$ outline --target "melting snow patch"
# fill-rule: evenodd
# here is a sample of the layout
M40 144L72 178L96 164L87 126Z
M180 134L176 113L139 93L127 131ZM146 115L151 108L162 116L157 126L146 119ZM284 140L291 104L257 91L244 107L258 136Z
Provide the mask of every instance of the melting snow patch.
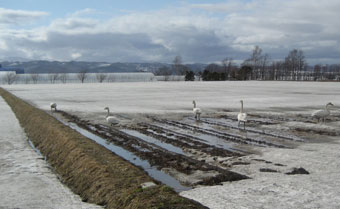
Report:
M152 182L144 182L146 183L142 183L141 185L143 189L144 189L156 186L156 184Z

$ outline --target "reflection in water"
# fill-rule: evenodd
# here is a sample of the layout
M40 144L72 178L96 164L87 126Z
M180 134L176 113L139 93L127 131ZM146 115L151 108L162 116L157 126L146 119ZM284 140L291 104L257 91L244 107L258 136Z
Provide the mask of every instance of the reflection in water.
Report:
M160 141L157 139L153 137L148 136L137 131L133 130L126 129L122 129L121 131L130 135L134 136L147 142L150 143L154 144L169 151L173 152L178 154L185 155L185 154L181 148L173 146L173 145Z
M104 139L96 135L91 133L88 131L77 126L77 125L73 123L69 123L65 125L67 125L81 134L101 145L121 157L133 164L141 167L153 178L172 188L177 192L178 192L189 190L193 188L189 187L186 187L180 184L178 180L177 180L171 176L151 166L148 161L140 159L140 158L131 152L130 152L126 150L121 147L117 146L112 143L108 143L107 140Z

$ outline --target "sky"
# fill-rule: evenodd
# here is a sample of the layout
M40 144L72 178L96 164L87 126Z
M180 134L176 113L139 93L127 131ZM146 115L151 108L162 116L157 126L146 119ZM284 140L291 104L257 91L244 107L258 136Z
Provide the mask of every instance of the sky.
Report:
M32 60L83 61L114 62L158 62L171 63L176 55L180 55L184 63L208 63L219 62L225 58L232 58L235 62L240 62L250 57L251 53L255 46L259 46L264 54L268 54L272 61L283 60L291 50L296 49L302 50L309 64L329 64L340 63L340 0L332 0L209 0L126 0L122 1L116 0L67 0L50 1L44 0L0 0L0 60L16 57Z

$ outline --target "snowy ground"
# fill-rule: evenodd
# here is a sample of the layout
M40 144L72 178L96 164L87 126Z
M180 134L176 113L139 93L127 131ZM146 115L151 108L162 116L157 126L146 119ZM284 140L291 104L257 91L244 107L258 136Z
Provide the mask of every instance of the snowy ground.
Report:
M192 109L192 100L196 100L198 106L204 110L203 117L218 114L236 115L240 105L239 100L243 99L245 103L245 109L248 113L272 116L281 116L288 119L293 115L298 120L299 114L307 118L313 110L323 108L326 103L331 102L336 106L331 110L334 116L330 121L323 124L307 123L303 121L283 121L279 124L270 126L282 131L293 130L297 127L304 130L302 136L308 137L306 142L293 149L265 148L253 148L259 153L242 157L243 162L252 162L248 165L235 165L232 169L237 172L250 176L252 179L229 183L225 183L221 186L203 187L180 193L184 196L194 199L211 208L340 208L340 165L338 161L340 157L340 144L339 136L312 134L309 130L337 133L340 127L339 114L340 96L340 83L299 82L264 82L252 81L248 82L166 82L128 83L76 84L54 85L22 85L2 86L11 92L43 109L48 110L50 102L57 102L60 109L96 121L104 121L105 114L104 107L108 105L113 113L141 116L139 114L160 114L164 117L172 117L190 114ZM293 167L303 167L309 171L310 175L285 175ZM260 168L268 168L275 169L279 172L274 173L260 172ZM274 166L274 164L280 164L288 166Z
M192 106L192 100L196 100L197 106L206 111L216 111L216 109L229 109L233 108L239 110L240 105L239 100L243 99L247 110L253 109L269 111L287 111L287 107L296 110L309 110L323 106L330 101L336 105L340 105L340 98L338 94L340 91L340 83L301 82L272 82L268 81L264 82L250 81L246 82L150 82L128 83L104 83L82 84L59 84L3 85L3 87L9 90L22 98L31 101L39 107L43 109L49 109L50 102L57 102L59 107L65 111L94 112L104 112L103 107L109 106L112 112L123 113L174 113L191 112Z
M265 162L253 163L236 167L232 170L246 174L252 178L252 179L229 183L225 183L221 186L204 187L180 193L183 196L194 199L211 208L219 209L226 208L269 208L340 208L340 165L339 161L340 157L340 148L339 140L332 143L305 144L295 149L288 150L274 149L269 149L263 150L263 156L248 156L248 158L257 158L285 165L307 168L311 175L287 175L283 173L289 171L284 166L279 173L267 173L259 172L259 168L271 168Z
M72 209L87 208L102 208L98 206L85 203L81 201L80 197L74 194L65 186L61 183L48 167L42 156L35 152L28 142L25 134L11 110L0 96L0 126L1 130L0 141L0 209L15 208L25 208L29 209L46 208L68 208Z

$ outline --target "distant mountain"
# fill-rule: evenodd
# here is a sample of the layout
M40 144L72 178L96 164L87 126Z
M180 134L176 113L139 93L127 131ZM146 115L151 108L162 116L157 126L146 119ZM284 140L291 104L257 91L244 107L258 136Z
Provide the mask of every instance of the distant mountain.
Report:
M3 62L7 61L10 62L27 62L31 60L29 59L28 59L20 57L3 57L5 58L0 58L0 61Z
M96 62L92 62L72 61L68 62L50 61L42 61L4 61L0 63L4 67L12 67L23 68L26 73L77 73L81 71L85 70L92 73L101 72L105 73L112 72L155 72L160 68L165 66L171 68L171 64L161 63L118 63ZM186 66L192 70L196 72L201 71L205 68L206 64L187 64Z

